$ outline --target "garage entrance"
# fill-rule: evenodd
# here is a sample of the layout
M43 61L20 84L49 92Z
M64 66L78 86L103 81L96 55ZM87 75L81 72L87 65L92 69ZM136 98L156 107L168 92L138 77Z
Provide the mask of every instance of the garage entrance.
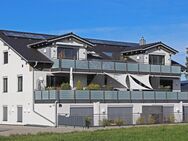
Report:
M87 119L89 118L91 122L90 126L93 126L93 107L71 107L70 110L70 115L64 115L58 114L58 125L76 126L82 126L82 127L86 126L86 117Z

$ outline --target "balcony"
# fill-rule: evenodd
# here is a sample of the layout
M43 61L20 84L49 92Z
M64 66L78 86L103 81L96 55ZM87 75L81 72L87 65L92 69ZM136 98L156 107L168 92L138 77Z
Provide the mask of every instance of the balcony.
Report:
M151 73L158 74L169 74L169 73L173 75L180 75L181 71L181 67L179 66L171 66L157 65L143 64L133 63L115 62L110 61L92 60L77 60L59 59L55 59L54 62L52 69L53 70L59 70L70 71L68 70L72 67L74 70L74 71L93 72L111 72L128 73L126 72L133 73L146 73L153 74Z
M185 103L188 103L188 92L174 92L154 91L105 91L85 90L46 90L42 91L34 91L35 103L53 103L57 101L64 103L91 103L95 102L108 103L178 103L181 101Z

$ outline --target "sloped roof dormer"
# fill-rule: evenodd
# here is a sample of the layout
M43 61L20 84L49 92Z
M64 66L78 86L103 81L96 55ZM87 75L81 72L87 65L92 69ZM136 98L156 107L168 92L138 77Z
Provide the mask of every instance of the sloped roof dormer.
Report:
M83 38L82 38L75 34L71 32L72 33L63 34L65 35L55 36L55 37L43 40L40 41L35 43L29 44L28 47L35 48L37 48L46 47L46 46L54 44L54 43L64 45L69 45L82 46L83 43L84 44L88 46L94 46L94 44L87 40ZM64 43L60 41L64 40L66 39L71 40L73 39L78 41L82 43L82 44L78 44L80 43L73 41Z
M152 43L143 45L136 46L131 48L128 48L121 52L123 54L132 55L137 54L141 54L150 49L154 48L158 48L163 49L172 54L174 54L178 53L178 51L174 49L173 48L168 46L165 44L161 42L154 42L156 43Z

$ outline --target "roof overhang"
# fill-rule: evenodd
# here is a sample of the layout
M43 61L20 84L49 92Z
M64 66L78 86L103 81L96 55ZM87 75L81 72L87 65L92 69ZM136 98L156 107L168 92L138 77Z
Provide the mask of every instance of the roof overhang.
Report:
M39 48L47 46L53 44L53 43L63 39L70 38L74 38L79 41L84 43L89 46L94 46L94 44L83 38L82 38L75 34L71 32L72 33L68 33L63 35L58 36L48 39L44 40L34 43L28 45L28 47L35 48Z
M158 43L157 43L154 45L149 46L144 48L141 46L140 46L137 48L131 49L130 47L130 50L123 51L120 53L125 54L135 54L133 53L138 54L139 54L143 53L148 50L152 48L154 48L160 46L164 47L166 49L173 54L179 53L178 52L178 51L172 48L161 42L160 42Z

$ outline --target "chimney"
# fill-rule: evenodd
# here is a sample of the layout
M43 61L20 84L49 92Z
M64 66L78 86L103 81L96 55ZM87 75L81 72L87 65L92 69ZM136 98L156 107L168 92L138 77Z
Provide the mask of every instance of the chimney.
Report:
M146 41L143 36L142 36L139 42L140 45L145 45L146 43Z

